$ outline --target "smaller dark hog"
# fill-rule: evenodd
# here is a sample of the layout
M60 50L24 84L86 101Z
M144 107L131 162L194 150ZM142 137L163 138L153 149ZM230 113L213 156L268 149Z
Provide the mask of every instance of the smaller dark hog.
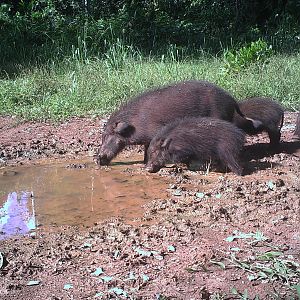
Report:
M253 98L248 98L238 103L240 109L243 114L247 115L247 117L254 118L262 122L262 125L256 128L249 122L245 122L245 119L241 118L238 114L235 114L233 121L235 125L243 130L250 135L254 135L266 131L269 136L271 146L278 146L280 141L281 133L280 131L283 124L284 116L284 110L282 106L277 102L271 98L259 97L251 97Z
M298 136L300 139L300 113L299 111L297 118L296 124L296 128L294 134Z
M197 117L190 117L177 120L163 127L155 136L150 143L147 153L147 162L146 169L150 172L157 172L167 163L177 163L181 162L189 165L191 161L200 160L200 161L217 160L222 164L229 167L235 174L242 175L243 171L240 162L240 153L244 145L245 135L243 131L239 129L231 123L221 120L208 117L201 118Z

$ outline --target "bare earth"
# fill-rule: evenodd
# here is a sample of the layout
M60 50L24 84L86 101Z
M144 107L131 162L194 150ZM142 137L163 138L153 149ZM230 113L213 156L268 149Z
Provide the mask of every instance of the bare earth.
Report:
M121 219L112 219L95 224L91 227L82 226L74 227L63 226L49 229L39 228L36 236L14 238L0 242L0 252L6 258L0 270L0 299L195 299L300 299L300 200L300 141L293 136L296 114L286 112L280 149L269 151L267 135L248 137L244 155L247 176L239 177L230 172L222 173L213 170L191 171L182 166L170 166L151 176L167 179L170 184L166 188L169 196L154 200L141 208L145 217L128 222ZM23 164L35 164L43 160L50 160L88 157L92 161L93 154L99 146L103 119L74 118L62 124L28 122L24 123L14 118L0 116L0 167ZM149 176L141 165L124 165L124 171ZM131 158L141 151L137 147L123 151L120 155L130 162ZM38 280L37 285L26 285L30 280Z

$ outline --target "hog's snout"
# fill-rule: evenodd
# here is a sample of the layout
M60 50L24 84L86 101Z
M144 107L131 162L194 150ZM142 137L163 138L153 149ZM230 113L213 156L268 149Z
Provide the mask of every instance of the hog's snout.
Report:
M99 155L96 160L96 162L98 165L105 166L110 165L108 164L112 161L111 160L107 155L103 154L101 155Z
M161 168L160 166L156 165L147 165L146 168L147 171L151 173L155 173L159 171Z

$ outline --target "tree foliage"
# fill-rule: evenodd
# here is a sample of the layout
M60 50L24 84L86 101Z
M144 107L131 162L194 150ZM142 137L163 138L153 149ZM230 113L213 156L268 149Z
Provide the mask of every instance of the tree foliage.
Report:
M233 41L237 43L250 42L265 36L276 39L280 47L288 45L292 49L298 48L299 43L297 39L300 33L300 0L256 0L252 1L242 0L150 0L118 0L114 1L108 0L2 0L0 7L0 36L2 42L0 48L2 60L18 53L21 57L30 54L34 56L64 55L84 42L88 54L100 55L108 44L121 39L125 44L129 44L144 50L156 51L166 45L173 44L179 47L196 48L217 51Z

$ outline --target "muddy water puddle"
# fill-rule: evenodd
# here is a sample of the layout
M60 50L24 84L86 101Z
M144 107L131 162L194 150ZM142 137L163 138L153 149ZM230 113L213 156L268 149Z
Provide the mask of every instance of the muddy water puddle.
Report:
M0 169L0 240L16 234L24 234L30 232L39 226L60 225L91 225L111 217L122 217L126 220L131 220L142 216L144 211L142 205L152 200L166 196L167 183L160 178L146 174L131 174L130 170L141 168L141 164L118 162L113 163L113 166L107 169L103 168L99 169L92 163L80 162L73 162L4 168Z

